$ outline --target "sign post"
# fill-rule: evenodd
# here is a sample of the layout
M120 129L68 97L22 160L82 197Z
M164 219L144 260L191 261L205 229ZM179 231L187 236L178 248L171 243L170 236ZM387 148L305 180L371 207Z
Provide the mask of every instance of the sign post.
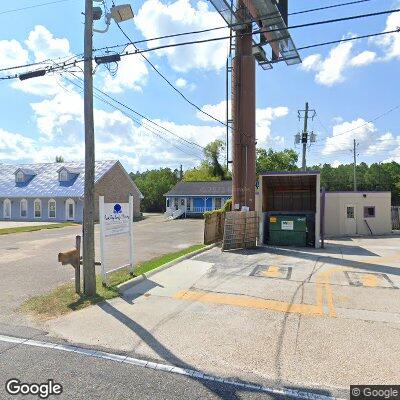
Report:
M104 196L99 196L100 233L100 244L101 266L101 270L103 285L108 286L109 282L108 281L106 263L106 242L107 238L112 236L128 234L129 242L129 268L132 274L134 270L133 217L133 197L129 196L129 203L104 203Z
M131 274L134 274L135 267L134 260L134 245L133 224L133 196L129 196L129 217L130 215L129 222L129 238L130 266L130 270Z

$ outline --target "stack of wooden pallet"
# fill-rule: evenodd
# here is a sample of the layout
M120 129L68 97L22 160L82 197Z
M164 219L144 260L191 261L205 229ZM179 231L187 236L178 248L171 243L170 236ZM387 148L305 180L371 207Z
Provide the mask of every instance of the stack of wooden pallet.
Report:
M249 212L241 211L233 211L231 212L227 212L225 216L225 221L223 241L223 245L222 250L243 249L256 247L258 232L258 217L256 211L247 211Z

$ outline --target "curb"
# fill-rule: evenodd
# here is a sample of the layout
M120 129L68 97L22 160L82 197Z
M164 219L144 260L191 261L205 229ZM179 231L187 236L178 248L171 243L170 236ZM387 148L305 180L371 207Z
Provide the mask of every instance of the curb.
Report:
M220 243L215 243L194 251L177 258L154 269L139 276L133 278L117 286L119 294L123 294L124 291L140 283L155 274L171 267L179 263L184 260L189 259L197 255L216 247Z

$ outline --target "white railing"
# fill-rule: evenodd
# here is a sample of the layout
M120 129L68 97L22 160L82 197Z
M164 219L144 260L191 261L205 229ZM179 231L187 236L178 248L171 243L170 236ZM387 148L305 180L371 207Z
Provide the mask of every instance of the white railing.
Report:
M213 208L211 207L193 207L189 210L187 210L187 213L203 213L207 211L213 211Z

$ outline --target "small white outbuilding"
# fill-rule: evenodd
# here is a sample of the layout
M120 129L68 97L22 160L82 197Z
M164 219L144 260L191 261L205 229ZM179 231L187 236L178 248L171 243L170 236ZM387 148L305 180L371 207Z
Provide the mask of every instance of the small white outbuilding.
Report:
M322 194L322 210L324 224L323 229L325 237L364 235L381 235L391 233L392 228L391 215L391 192L325 192L325 201Z

